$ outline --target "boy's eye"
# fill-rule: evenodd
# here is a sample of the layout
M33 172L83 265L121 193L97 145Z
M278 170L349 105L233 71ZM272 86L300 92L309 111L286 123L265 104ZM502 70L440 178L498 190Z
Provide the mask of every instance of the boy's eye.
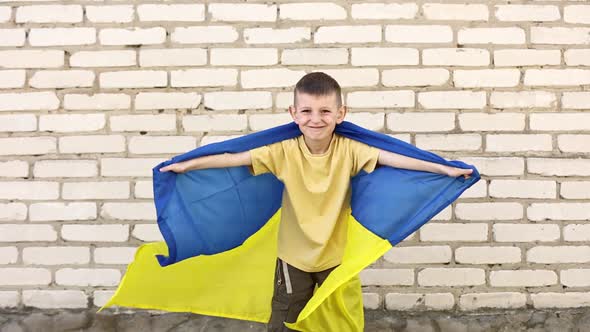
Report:
M322 110L323 113L330 113L330 110Z
M303 110L300 112L307 113L310 111L308 110Z

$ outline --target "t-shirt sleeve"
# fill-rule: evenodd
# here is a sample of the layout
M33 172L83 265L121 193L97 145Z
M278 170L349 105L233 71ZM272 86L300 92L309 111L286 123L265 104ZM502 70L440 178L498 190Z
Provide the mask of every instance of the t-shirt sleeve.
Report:
M379 149L358 141L350 140L350 150L352 155L353 165L352 169L351 176L355 176L362 170L368 173L370 173L376 168L378 160L379 154Z
M250 150L251 160L252 164L249 168L251 174L256 175L267 173L271 173L275 175L279 174L284 163L284 151L281 142L277 142L269 145L263 146Z

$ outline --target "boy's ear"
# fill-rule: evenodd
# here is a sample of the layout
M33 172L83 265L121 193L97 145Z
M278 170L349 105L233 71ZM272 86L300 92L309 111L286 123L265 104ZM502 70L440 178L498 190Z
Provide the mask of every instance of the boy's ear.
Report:
M348 111L347 106L343 105L342 105L339 110L338 113L337 124L339 124L343 122Z
M298 122L295 116L296 109L295 108L293 105L290 105L288 109L289 112L293 120L297 125L298 123Z

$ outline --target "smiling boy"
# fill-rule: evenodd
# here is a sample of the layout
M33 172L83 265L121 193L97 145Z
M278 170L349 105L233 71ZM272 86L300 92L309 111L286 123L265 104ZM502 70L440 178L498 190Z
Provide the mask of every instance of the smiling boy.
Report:
M294 105L289 107L289 113L302 132L301 136L239 153L211 155L169 165L160 169L161 172L171 171L179 173L197 169L239 166L249 166L252 174L257 175L270 172L284 183L278 241L278 250L271 318L268 325L268 331L290 331L282 322L295 322L299 313L313 294L315 286L319 287L333 269L340 264L346 244L347 219L350 212L351 178L362 171L370 173L379 165L444 174L452 177L463 176L468 178L473 170L450 167L404 156L379 149L334 133L335 127L344 121L348 108L342 104L340 85L333 78L323 72L313 72L302 77L294 88Z

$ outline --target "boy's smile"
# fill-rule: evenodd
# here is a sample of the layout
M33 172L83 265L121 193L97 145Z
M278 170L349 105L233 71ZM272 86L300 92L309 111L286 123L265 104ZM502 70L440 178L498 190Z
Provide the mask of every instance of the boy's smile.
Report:
M335 94L317 96L304 93L297 92L297 97L296 106L289 106L289 111L294 121L299 127L304 136L305 142L310 151L314 154L320 154L325 152L328 148L336 125L343 121L346 114L346 107L342 106L338 107L337 99Z

